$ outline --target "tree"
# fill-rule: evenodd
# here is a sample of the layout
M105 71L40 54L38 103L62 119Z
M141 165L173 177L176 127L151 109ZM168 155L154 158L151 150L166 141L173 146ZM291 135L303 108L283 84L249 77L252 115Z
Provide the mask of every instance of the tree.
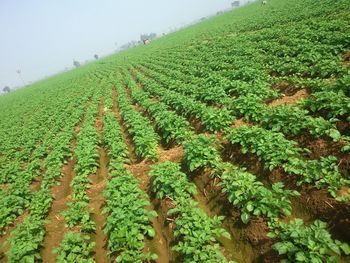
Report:
M4 94L5 92L9 93L11 90L8 86L5 86L3 89Z
M78 68L79 66L80 68L80 64L79 61L73 60L73 65Z
M231 3L231 5L234 9L234 7L239 7L240 5L240 1L235 1Z
M155 33L151 33L149 34L142 34L140 35L140 39L143 43L147 40L151 40L156 38L157 36L157 34Z
M97 61L99 58L100 57L96 54L95 53L94 57Z
M21 80L23 83L24 86L25 84L25 83L21 74L21 70L17 69L19 70L16 70L16 72L19 76Z

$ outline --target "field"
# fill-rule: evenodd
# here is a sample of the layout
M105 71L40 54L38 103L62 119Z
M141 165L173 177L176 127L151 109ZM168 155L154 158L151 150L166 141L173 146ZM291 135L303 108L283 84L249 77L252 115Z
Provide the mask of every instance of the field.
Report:
M139 46L34 84L0 98L0 262L262 262L350 262L350 2L346 0L269 0L265 7L258 2L206 20L198 24L160 38L147 45Z

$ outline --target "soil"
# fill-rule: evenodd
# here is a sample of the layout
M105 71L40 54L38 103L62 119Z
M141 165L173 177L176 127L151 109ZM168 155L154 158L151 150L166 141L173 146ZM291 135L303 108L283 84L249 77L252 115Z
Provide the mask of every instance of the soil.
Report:
M164 227L161 220L161 217L158 211L158 216L154 218L151 219L153 229L155 230L155 235L153 239L146 239L145 253L146 252L153 252L157 254L158 255L157 262L158 263L167 263L171 261L171 247L170 249L168 240L171 240L168 232L168 237L166 234L167 234L164 230ZM153 200L151 204L147 209L149 209L149 211L156 210L154 204L157 203Z
M176 252L172 251L171 248L174 244L174 237L173 233L175 228L175 224L173 219L169 218L167 214L169 210L174 207L170 200L160 200L152 198L152 203L154 207L158 214L156 219L157 223L160 227L161 235L159 232L159 236L162 235L162 242L163 248L166 252L166 255L156 261L159 263L175 263L178 256Z
M300 99L305 98L309 95L308 91L306 89L303 89L299 90L292 95L290 96L283 96L283 97L273 101L268 104L268 106L273 107L277 107L275 106L281 105L294 104L300 100Z
M225 219L223 222L223 226L231 235L231 242L230 242L233 259L239 262L253 262L262 260L264 254L271 250L272 240L267 237L268 229L267 224L262 218L254 218L246 225L241 222L239 210L233 207L229 202L226 194L221 193L221 188L217 186L217 180L210 179L210 171L206 172L197 172L194 176L194 182L196 183L197 187L206 198L207 205L212 212L212 214L220 215L224 215Z
M342 58L345 63L346 62L350 62L350 51L347 52L342 55Z
M276 182L283 182L286 188L298 190L301 194L300 197L291 198L292 207L293 207L292 215L289 219L297 217L302 218L305 222L310 223L317 219L321 219L328 223L331 234L335 237L343 241L350 242L350 236L346 233L350 233L350 219L350 203L342 203L337 201L329 195L327 189L317 189L310 185L305 184L301 186L295 186L299 177L285 173L281 167L276 168L270 172L264 168L264 163L260 161L255 154L242 154L240 151L240 147L236 145L225 145L223 156L225 160L241 165L247 168L249 172L256 174L258 179L268 186Z
M158 256L157 262L160 263L174 262L175 257L171 249L173 238L173 224L167 220L167 211L172 205L167 201L160 201L154 198L154 197L150 191L150 178L148 174L151 168L152 163L145 160L136 164L128 165L127 168L140 182L140 188L145 192L149 193L151 204L148 208L150 210L154 210L157 212L158 216L152 219L152 225L156 233L154 239L145 239L145 253L150 251L156 253ZM159 154L160 158L157 162L171 161L178 162L182 159L183 149L179 146L168 150L159 149Z
M350 179L350 155L341 151L342 147L348 143L344 141L336 141L338 142L333 141L328 137L315 138L311 135L307 133L300 134L302 135L294 136L289 138L297 142L300 147L309 149L311 153L304 154L305 159L318 159L322 157L331 156L331 155L337 157L337 165L340 171L343 176Z
M34 179L31 184L30 187L31 191L34 192L38 191L40 189L42 178L41 174L40 176L38 176L35 178Z
M280 83L277 83L272 85L272 88L275 90L277 90L284 94L286 96L292 96L297 93L300 89L296 88L292 83L284 82Z
M54 199L50 210L47 218L48 222L45 226L45 232L46 232L43 243L43 247L41 251L41 255L44 262L55 262L56 255L53 253L53 249L58 247L63 239L63 237L66 231L64 217L60 213L66 209L67 209L67 204L71 199L71 188L70 184L75 175L74 168L76 162L76 158L71 158L62 168L62 176L59 182L59 184L52 187L51 192ZM86 116L83 116L81 121L74 129L75 132L80 130L80 127L84 120ZM74 137L70 145L71 149L74 149L76 146L76 137ZM71 156L74 156L73 151Z
M76 160L74 159L70 159L67 164L63 167L62 172L63 175L60 181L60 184L53 187L51 191L54 199L49 214L47 218L50 222L45 225L45 232L46 232L43 244L43 248L41 254L43 262L55 262L56 255L53 253L53 249L59 246L61 242L66 231L64 217L60 213L67 208L67 204L71 199L71 190L70 183L74 175L74 167Z
M88 191L90 212L92 213L92 218L96 224L96 231L92 235L92 239L95 243L94 252L95 250L95 258L96 262L106 263L110 261L107 256L106 244L107 238L103 231L103 227L105 222L107 218L107 214L102 214L102 209L104 205L105 200L102 193L105 188L108 175L108 165L109 161L106 150L102 144L99 149L99 167L96 173L89 176L91 180L91 184ZM95 122L95 127L98 132L101 141L103 141L103 127L104 105L104 97L102 97L99 104L99 111L98 116Z
M342 121L338 121L336 124L336 126L339 132L344 135L350 136L350 122Z

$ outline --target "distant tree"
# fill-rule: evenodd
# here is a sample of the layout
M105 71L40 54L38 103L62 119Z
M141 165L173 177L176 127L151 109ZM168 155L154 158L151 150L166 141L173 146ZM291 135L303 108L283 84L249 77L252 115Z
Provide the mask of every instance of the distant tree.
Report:
M97 61L99 58L100 57L96 54L95 53L94 57Z
M155 33L150 33L149 35L149 39L155 39L157 36L157 34Z
M24 86L25 84L25 83L21 74L21 70L17 69L19 70L16 70L16 72L19 76L21 80L23 83Z
M239 7L240 5L240 1L235 1L233 2L232 2L231 6L234 7Z
M5 92L9 93L11 90L8 86L5 86L3 89L4 94Z
M79 61L73 60L73 65L78 68L79 66L80 68L80 64Z
M146 43L146 42L156 38L157 36L157 34L155 33L151 33L149 34L142 34L140 35L140 39L145 45Z

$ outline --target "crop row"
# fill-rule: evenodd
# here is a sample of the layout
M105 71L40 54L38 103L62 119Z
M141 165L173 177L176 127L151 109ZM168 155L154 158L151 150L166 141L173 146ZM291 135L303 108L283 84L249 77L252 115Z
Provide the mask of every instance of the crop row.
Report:
M119 77L116 83L116 89L118 96L118 104L120 111L122 117L131 136L136 148L136 154L141 158L146 158L150 160L157 160L158 156L157 146L159 138L157 134L155 133L152 125L148 118L144 117L143 115L130 105L129 99L120 81L121 78Z
M104 230L108 237L108 249L110 258L115 258L117 262L144 262L148 260L155 260L158 256L152 252L144 253L145 239L147 237L153 238L155 233L150 222L151 219L157 215L155 211L149 211L145 208L150 204L145 193L139 187L139 182L130 172L126 171L124 164L128 162L128 149L123 139L122 131L112 111L112 98L107 96L106 99L106 114L104 118L104 141L108 148L109 162L109 175L111 178L108 182L105 190L103 194L106 199L106 205L102 212L109 214L105 223Z

